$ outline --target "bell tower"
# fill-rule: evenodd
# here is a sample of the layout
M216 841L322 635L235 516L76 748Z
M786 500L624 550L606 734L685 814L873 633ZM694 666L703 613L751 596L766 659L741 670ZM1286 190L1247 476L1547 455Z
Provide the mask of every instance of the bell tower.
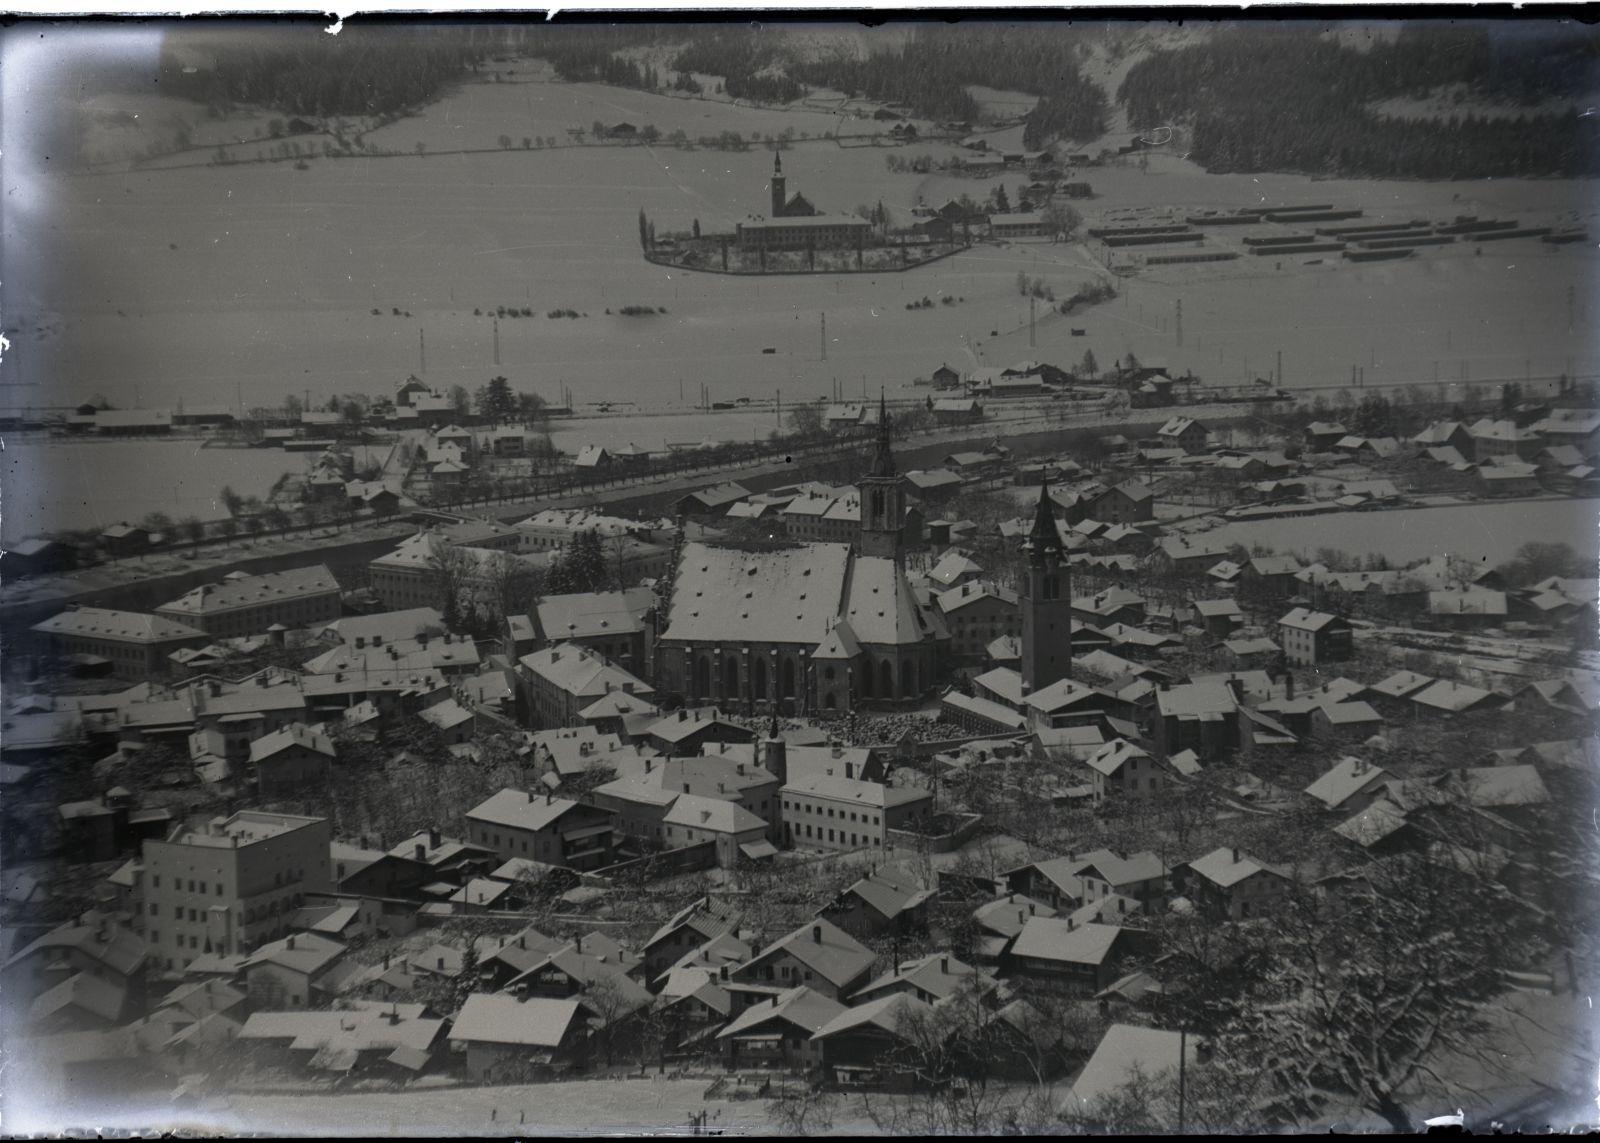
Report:
M860 481L860 553L865 556L899 558L903 557L902 536L905 513L905 497L904 480L897 472L890 444L890 424L884 399L881 394L876 451L870 473Z
M1027 566L1022 581L1021 602L1022 624L1021 670L1024 693L1034 693L1068 676L1071 657L1071 604L1069 575L1064 559L1065 553L1053 513L1046 480L1042 484L1035 520L1023 548Z
M775 153L773 174L771 180L771 205L770 218L778 218L784 216L784 208L787 202L786 189L786 181L781 164L781 153Z

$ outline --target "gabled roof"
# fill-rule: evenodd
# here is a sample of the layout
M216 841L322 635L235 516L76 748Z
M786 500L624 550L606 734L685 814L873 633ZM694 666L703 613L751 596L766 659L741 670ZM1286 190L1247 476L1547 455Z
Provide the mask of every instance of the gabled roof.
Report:
M829 921L818 918L803 925L766 948L762 953L735 971L740 976L753 966L785 952L799 960L819 976L836 986L848 984L872 966L875 954Z
M845 1006L805 986L798 986L770 999L751 1006L733 1020L717 1034L717 1039L727 1039L752 1033L768 1024L776 1022L786 1023L811 1037L847 1010Z
M845 890L841 897L856 896L882 916L891 920L927 902L935 894L920 879L906 869L891 864L872 870Z
M1191 1069L1198 1066L1199 1036L1189 1036L1186 1044L1178 1032L1114 1023L1106 1032L1097 1048L1072 1085L1069 1103L1077 1111L1093 1113L1102 1099L1116 1098L1138 1074L1161 1085L1175 1081L1181 1059Z
M569 812L580 808L580 803L566 799L538 795L529 791L502 789L468 811L466 817L472 820L535 832L549 827Z
M1339 761L1308 787L1305 792L1331 810L1337 810L1355 795L1393 778L1391 773L1362 759L1348 756Z
M963 981L979 975L978 970L947 953L934 952L920 958L902 963L892 970L874 979L851 996L851 1005L859 1005L885 989L908 983L919 992L931 995L938 1002L953 994Z
M684 793L677 795L671 808L663 818L664 824L688 827L736 836L753 831L765 830L767 822L737 803L714 797Z
M247 956L244 963L245 969L262 964L271 964L311 976L330 966L346 952L346 945L312 933L299 933L263 945Z
M257 739L250 744L250 762L258 763L269 759L291 747L299 747L325 756L331 759L337 757L337 752L331 740L325 735L302 723L294 723Z
M1220 847L1207 854L1187 863L1187 868L1220 888L1227 889L1251 877L1263 872L1283 878L1287 876L1281 869L1255 860L1235 849L1227 847Z
M574 1020L578 1018L580 1005L576 999L522 998L503 993L474 993L469 995L453 1023L450 1034L451 1040L505 1044L552 1049L560 1047L567 1037Z
M36 632L111 640L153 643L205 636L199 629L163 616L139 612L91 607L76 607L34 625L31 629Z
M1323 630L1339 618L1331 613L1315 611L1297 606L1279 619L1279 625L1294 629L1315 632Z
M1129 761L1136 758L1150 759L1150 754L1139 746L1119 738L1108 743L1089 757L1087 763L1091 768L1108 777L1116 773Z
M1105 962L1122 931L1121 927L1094 923L1075 926L1068 918L1031 916L1025 923L1012 945L1012 956L1066 963L1099 965Z
M339 584L327 566L319 564L309 567L245 576L215 584L202 585L161 606L160 611L167 613L175 612L200 617L236 608L339 591Z
M929 1015L933 1011L931 1006L908 994L900 993L843 1010L817 1031L811 1039L821 1041L869 1025L898 1036L903 1034L903 1021Z

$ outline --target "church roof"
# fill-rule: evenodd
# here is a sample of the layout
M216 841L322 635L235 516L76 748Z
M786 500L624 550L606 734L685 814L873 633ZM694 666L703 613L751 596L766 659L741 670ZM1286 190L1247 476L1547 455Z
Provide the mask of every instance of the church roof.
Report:
M676 574L665 640L794 643L814 645L826 638L829 621L839 616L850 565L850 548L845 544L813 543L768 550L744 550L701 543L685 544Z
M886 557L857 556L849 579L845 618L856 638L862 643L874 645L903 645L921 642L934 636L933 629L918 604L901 567L893 559Z

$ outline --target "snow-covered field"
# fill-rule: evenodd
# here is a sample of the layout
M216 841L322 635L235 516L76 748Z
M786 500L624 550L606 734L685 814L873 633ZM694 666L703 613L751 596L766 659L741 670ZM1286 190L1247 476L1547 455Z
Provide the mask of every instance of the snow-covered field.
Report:
M1282 349L1286 385L1343 384L1358 363L1374 381L1442 380L1512 378L1600 366L1589 328L1596 250L1516 241L1382 265L1172 267L1132 281L1119 301L1065 318L1042 306L1032 345L1017 272L1044 278L1060 294L1104 272L1083 247L1034 242L987 246L905 275L736 278L651 267L638 256L637 215L644 208L660 230L724 227L765 206L771 153L642 147L521 150L500 153L312 161L304 172L282 164L44 178L18 196L28 208L5 238L10 321L59 314L59 334L25 341L9 359L42 403L103 391L115 402L229 401L239 383L266 400L287 392L387 391L425 364L428 382L476 387L497 373L554 398L565 383L582 399L667 404L708 384L713 400L784 393L785 400L906 382L946 361L957 368L1032 358L1070 363L1091 348L1102 363L1129 352L1224 382L1266 372ZM1148 172L1118 166L1086 172L1100 197L1084 205L1089 218L1139 207L1219 208L1263 202L1339 201L1387 216L1471 214L1594 218L1587 183L1551 180L1459 184L1208 175L1178 157L1155 157ZM624 119L699 132L816 129L833 121L815 112L761 111L586 85L475 83L388 132L396 140L489 140ZM882 202L903 222L915 202L990 191L989 181L886 171L887 149L810 141L784 154L789 185L829 211ZM500 365L495 364L491 320L472 311L516 304L537 316L500 321ZM628 304L666 306L666 315L632 319L604 313ZM965 302L907 311L906 302L945 293ZM542 316L558 306L590 315L573 321ZM1184 343L1176 344L1176 303L1184 303ZM952 153L932 143L909 152Z

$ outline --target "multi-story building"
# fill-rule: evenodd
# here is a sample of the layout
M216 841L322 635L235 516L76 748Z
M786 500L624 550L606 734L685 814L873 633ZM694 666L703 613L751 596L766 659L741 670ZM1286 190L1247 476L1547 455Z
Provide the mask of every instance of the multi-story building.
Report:
M597 700L615 692L646 697L654 692L651 686L595 652L577 644L562 643L524 656L518 662L517 676L519 695L526 713L535 726L542 728L573 727L585 723L580 713Z
M31 630L43 636L46 653L54 657L93 656L110 662L112 675L132 679L150 679L165 676L170 665L168 657L174 650L203 647L211 640L206 632L190 623L148 613L91 607L70 606L68 610L33 626Z
M1279 620L1279 641L1288 662L1300 666L1315 666L1321 663L1348 659L1352 653L1352 628L1348 621L1333 614L1295 607Z
M567 643L588 647L622 668L644 675L649 671L652 629L647 620L655 604L654 592L646 588L634 588L618 592L590 592L547 596L540 600L534 613L536 637L544 644Z
M241 636L263 633L276 624L291 628L329 622L340 617L341 599L339 584L327 566L319 564L309 567L229 579L217 584L205 584L156 609L158 615L199 629L212 636Z
M912 786L899 786L824 773L792 780L781 789L782 815L785 842L794 847L842 850L885 847L890 830L905 828L921 822L932 811L932 796L928 790Z
M328 894L333 890L330 872L331 824L322 818L244 810L197 827L181 826L164 840L146 840L143 851L144 936L158 966L179 971L202 954L240 955L288 932L290 918L309 894Z
M439 533L424 531L406 539L392 552L371 561L368 566L370 587L387 609L406 609L437 606L441 603L442 575L441 560L448 559L453 563L452 572L464 581L458 586L466 595L492 588L497 568L507 559L516 560L535 568L548 566L547 554L519 552L512 546L484 547L452 544Z
M575 869L592 869L605 865L611 858L613 829L612 814L595 806L514 789L503 789L466 813L468 842L494 851L503 860L519 857Z
M1022 624L1017 592L989 582L969 582L938 594L935 598L950 631L952 652L958 657L973 661L981 661L990 642L1002 636L1020 637Z

